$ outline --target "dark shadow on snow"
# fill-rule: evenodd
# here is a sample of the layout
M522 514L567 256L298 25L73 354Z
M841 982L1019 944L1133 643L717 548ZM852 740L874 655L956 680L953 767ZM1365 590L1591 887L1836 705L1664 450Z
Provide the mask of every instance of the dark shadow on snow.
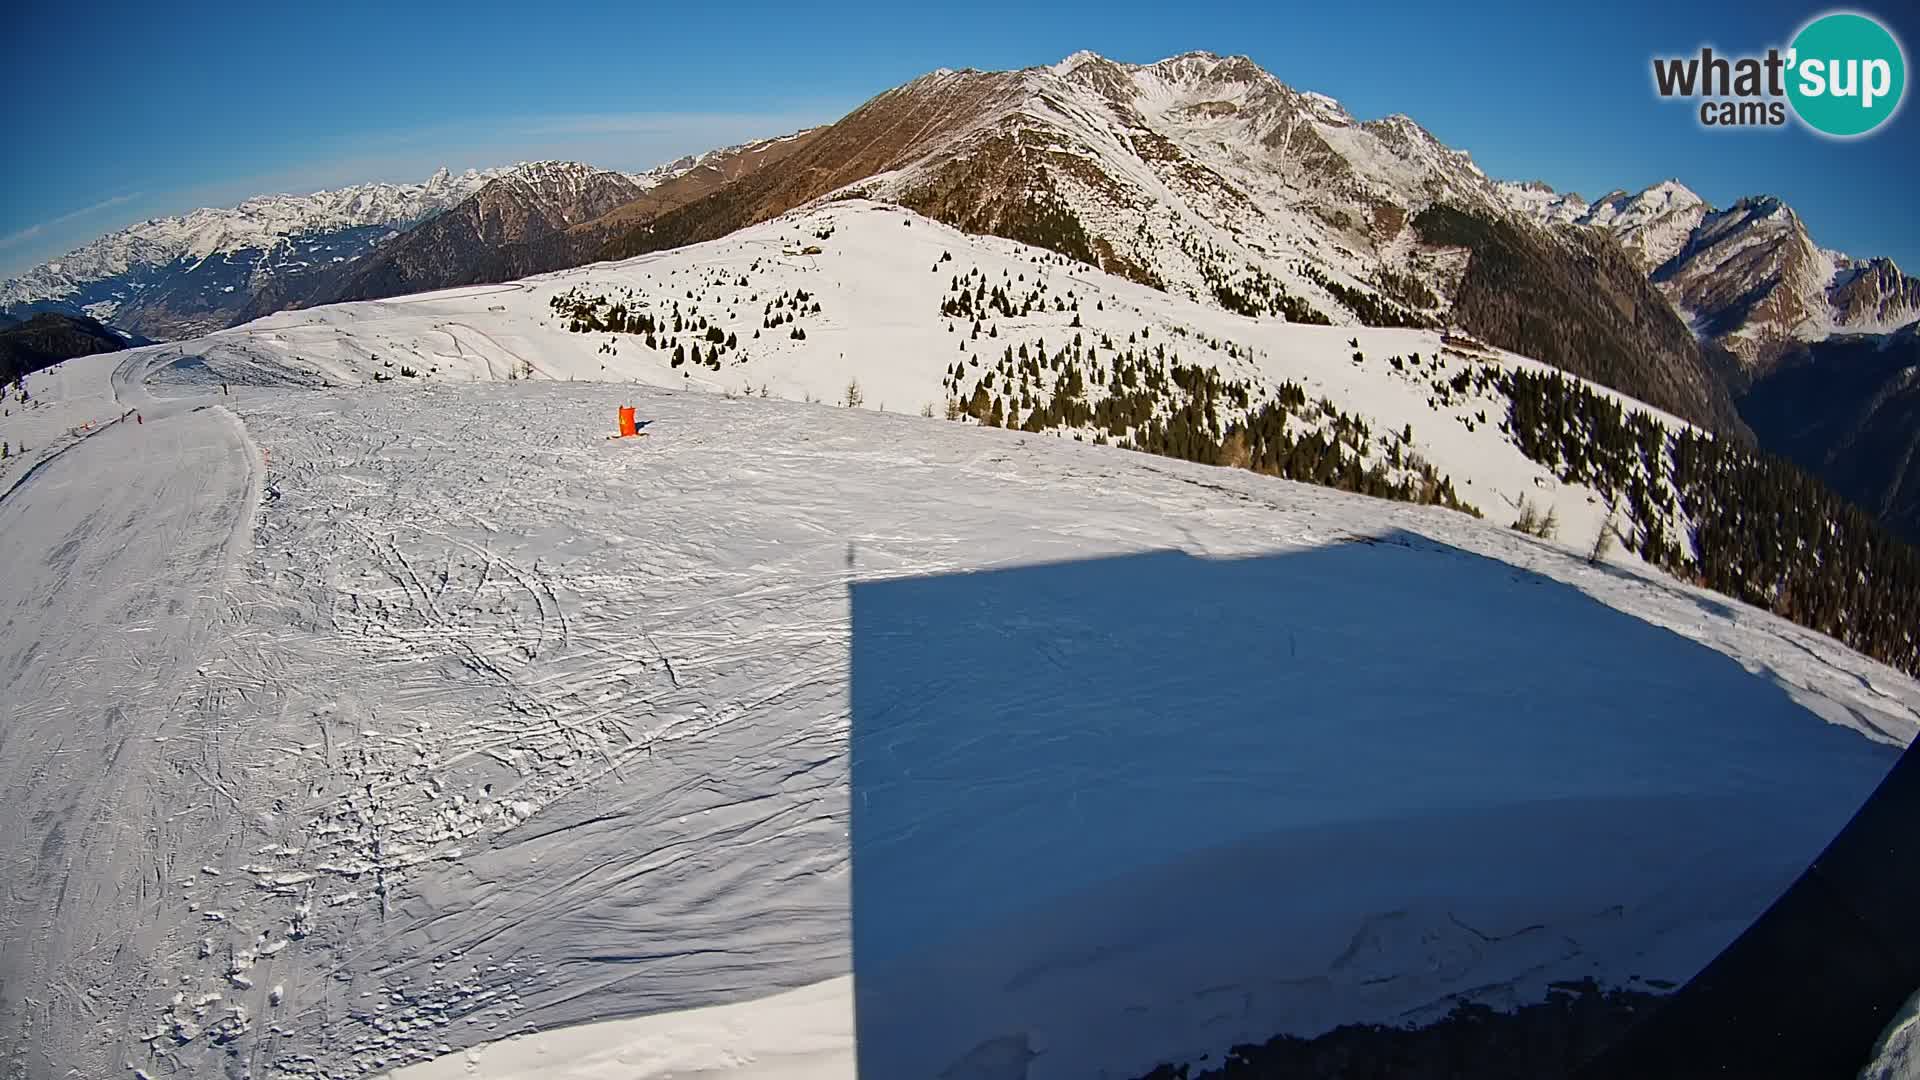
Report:
M852 585L852 930L860 1074L870 1078L1129 1074L1279 1033L1315 1034L1345 1022L1435 1019L1464 995L1498 1005L1536 998L1548 980L1595 975L1685 981L1724 947L1820 852L1886 772L1898 751L1821 721L1723 655L1608 607L1550 579L1403 532L1293 554L1217 561L1168 552Z
M1867 803L1790 889L1730 946L1663 1007L1580 1074L1580 1080L1677 1080L1716 1075L1760 1079L1854 1076L1866 1062L1868 1050L1920 983L1920 946L1911 929L1920 886L1920 749L1909 747Z

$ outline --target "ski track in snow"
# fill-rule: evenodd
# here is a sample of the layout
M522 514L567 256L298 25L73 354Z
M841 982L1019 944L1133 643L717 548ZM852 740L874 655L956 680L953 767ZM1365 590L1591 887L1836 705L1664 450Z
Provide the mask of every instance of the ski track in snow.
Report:
M1692 840L1737 871L1690 916L1659 906L1687 890L1654 875L1577 894L1583 914L1555 930L1610 944L1607 955L1512 943L1477 919L1393 896L1390 873L1369 904L1301 918L1332 951L1279 956L1323 989L1313 1023L1426 1015L1464 992L1513 1002L1578 973L1685 977L1795 874L1920 726L1920 687L1812 632L1630 564L1590 567L1569 549L1457 515L1057 439L855 410L584 382L209 391L210 381L344 380L337 358L295 371L271 349L232 346L213 373L178 366L151 392L142 380L190 350L175 345L69 362L29 380L43 404L7 421L37 457L0 476L6 616L0 620L8 900L0 916L0 1019L12 1073L365 1076L520 1033L627 1016L577 1033L533 1036L476 1053L489 1075L549 1075L551 1045L579 1058L578 1075L658 1076L699 1066L776 1076L850 1075L849 892L850 585L1176 549L1208 559L1343 550L1359 539L1379 561L1487 556L1726 655L1833 726L1779 712L1787 758L1828 734L1851 738L1776 808L1739 804L1788 841L1705 832ZM1179 1004L1164 1025L1137 1024L1138 1072L1166 1055L1273 1033L1265 1004L1299 991L1243 981ZM488 369L549 353L461 319L417 341ZM1552 717L1593 715L1548 670L1512 672L1515 708ZM1017 668L983 639L934 687L941 701ZM1020 969L1035 993L1095 973L1104 953L1069 952ZM1003 1075L1072 1075L1074 1043L1056 1032L1051 1048ZM1108 608L1058 625L1061 643L1095 641L1127 616ZM648 438L606 440L618 404L639 404ZM1298 630L1279 610L1233 628L1251 639ZM1121 762L1076 773L1090 796L1130 775ZM1737 778L1788 767L1757 739ZM1683 700L1685 671L1647 674L1649 692ZM1008 1047L987 1038L964 1059L978 1068ZM960 928L952 940L985 959L993 952ZM1520 932L1526 912L1499 907L1499 926ZM1010 760L1009 783L1051 773ZM1008 643L1033 641L1036 630L1005 623ZM917 828L953 828L933 806Z
M219 859L242 831L234 731L189 719L206 700L191 671L199 656L241 617L229 604L230 574L245 547L256 478L251 446L233 415L219 408L182 409L137 395L140 420L102 426L46 458L0 504L1 625L5 625L5 724L0 729L0 829L4 829L7 903L0 916L5 996L0 1002L9 1059L36 1072L78 1059L73 1048L113 1036L122 1009L164 986L179 945L174 881L205 859Z

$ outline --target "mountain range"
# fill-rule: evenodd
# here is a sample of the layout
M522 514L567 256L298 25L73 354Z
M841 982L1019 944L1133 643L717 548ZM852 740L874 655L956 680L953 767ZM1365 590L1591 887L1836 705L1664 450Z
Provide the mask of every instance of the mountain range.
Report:
M0 389L0 483L8 546L0 680L11 904L0 915L1 1072L18 1077L232 1074L313 1078L515 1071L498 1054L531 1046L530 1077L568 1056L687 1074L746 1061L756 1074L996 1077L1286 1072L1309 1039L1343 1063L1424 1060L1470 1075L1552 1076L1654 1000L1698 973L1826 844L1920 727L1920 550L1892 537L1914 452L1916 328L1893 329L1901 278L1815 251L1833 273L1773 280L1796 246L1785 214L1709 209L1677 182L1598 202L1491 178L1405 117L1364 122L1237 59L1195 54L1137 67L1083 54L1028 72L941 71L879 96L837 123L632 174L548 161L501 170L436 212L358 225L382 235L357 256L226 288L166 268L225 255L164 250L123 311L248 321L157 345L74 359ZM1851 1075L1877 1023L1823 1061L1794 1075ZM579 1029L625 1016L649 1024L610 1046ZM1354 1044L1354 1024L1427 1049ZM96 322L71 339L79 349L120 337ZM1819 318L1766 325L1796 302ZM90 317L41 310L28 327Z
M1823 373L1865 349L1883 359L1907 354L1880 343L1920 317L1920 282L1885 259L1859 259L1819 247L1790 206L1765 195L1716 209L1677 180L1589 201L1539 184L1496 180L1404 114L1360 122L1331 97L1291 88L1246 58L1195 52L1136 66L1082 51L1056 64L1014 71L939 70L876 96L834 124L629 174L552 161L297 197L280 195L132 226L0 287L0 310L16 316L46 309L83 311L154 338L183 337L287 308L495 281L711 240L815 201L857 197L897 204L959 228L1041 246L1153 287L1256 318L1349 325L1453 327L1620 390L1703 427L1787 453L1769 379L1819 384L1830 403L1823 422L1798 429L1792 453L1911 536L1920 535L1905 470L1843 448L1884 444L1857 424L1883 424L1912 368L1882 364L1830 379Z
M457 285L499 281L587 262L638 213L669 207L730 180L736 156L760 163L779 139L681 158L643 173L624 173L574 162L540 161L454 174L444 168L419 184L373 183L303 195L261 195L230 209L202 209L134 224L0 284L0 313L17 320L44 311L93 317L155 340L175 340L242 323L279 310L347 300L380 298Z
M284 288L256 294L234 321L244 321L285 308L354 299L374 299L458 285L507 280L574 264L574 248L567 230L634 200L657 180L655 176L631 176L576 163L545 161L518 165L489 180L467 198L442 213L397 234L360 259L340 264L331 274L279 283Z
M1613 192L1590 205L1539 184L1505 186L1515 206L1543 221L1610 231L1693 328L1709 361L1734 395L1741 418L1761 445L1820 476L1910 541L1920 539L1920 358L1915 336L1920 315L1920 279L1903 274L1890 258L1859 259L1817 246L1800 217L1778 198L1757 195L1718 210L1676 180L1633 194Z
M1718 210L1675 179L1632 194L1618 190L1589 205L1573 194L1558 195L1541 183L1501 185L1515 207L1545 222L1595 227L1610 231L1708 343L1724 351L1747 374L1762 375L1805 343L1840 334L1890 332L1920 319L1920 280L1903 274L1889 258L1858 259L1817 246L1795 211L1771 195L1745 198Z
M85 314L158 340L184 337L229 325L256 292L287 288L287 282L318 277L333 267L356 260L406 228L449 209L479 190L499 172L469 171L456 176L443 169L420 184L371 183L305 195L269 195L251 198L230 209L199 209L184 215L151 219L116 231L0 285L0 310L19 317L43 310Z

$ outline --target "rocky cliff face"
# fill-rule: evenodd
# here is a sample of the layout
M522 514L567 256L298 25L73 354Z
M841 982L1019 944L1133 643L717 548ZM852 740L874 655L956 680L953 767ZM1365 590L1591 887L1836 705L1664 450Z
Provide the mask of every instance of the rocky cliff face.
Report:
M1915 354L1916 320L1920 320L1920 280L1904 274L1889 258L1857 259L1818 246L1801 218L1781 200L1762 195L1716 210L1672 180L1633 195L1613 193L1590 206L1540 185L1511 185L1505 192L1512 207L1542 223L1609 234L1639 265L1697 336L1716 375L1734 396L1740 417L1763 448L1794 460L1909 540L1920 540L1920 474L1915 467L1920 438L1920 360Z
M628 175L570 162L539 162L519 166L494 179L457 206L384 245L308 300L318 302L377 298L483 282L503 281L583 262L569 231L636 199L646 188Z
M1767 195L1745 198L1724 209L1715 209L1677 181L1667 181L1633 195L1617 191L1588 206L1575 195L1556 195L1543 185L1508 185L1502 189L1510 206L1543 223L1593 227L1611 233L1675 305L1705 344L1728 357L1736 383L1760 377L1804 345L1834 335L1892 332L1920 318L1920 280L1906 275L1888 258L1861 260L1818 247L1801 218L1781 200Z
M1643 263L1603 252L1515 205L1513 193L1406 116L1359 122L1330 97L1291 88L1246 58L1195 53L1135 66L1080 52L1055 65L1008 72L938 71L877 96L836 124L811 132L779 167L749 175L631 228L601 252L615 258L711 239L817 199L856 195L899 203L963 229L1029 242L1160 288L1256 317L1360 325L1462 325L1502 345L1526 348L1708 426L1737 430L1738 417L1683 323L1647 282ZM1693 211L1677 184L1665 205L1608 206L1609 218L1636 224L1640 260L1650 260L1674 246L1675 222ZM1415 229L1414 219L1435 207L1477 222L1469 237ZM1511 278L1553 286L1532 292L1529 312L1505 311L1491 283ZM1596 293L1577 286L1597 259L1603 260L1610 286ZM1536 189L1539 205L1575 206Z

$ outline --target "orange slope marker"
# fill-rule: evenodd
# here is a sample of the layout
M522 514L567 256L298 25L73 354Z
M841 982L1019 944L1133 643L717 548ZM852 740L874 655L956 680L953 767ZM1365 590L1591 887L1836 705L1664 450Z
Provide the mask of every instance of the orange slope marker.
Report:
M646 433L638 431L635 415L635 408L631 406L620 406L618 412L618 434L608 437L613 440L637 437L644 437Z

